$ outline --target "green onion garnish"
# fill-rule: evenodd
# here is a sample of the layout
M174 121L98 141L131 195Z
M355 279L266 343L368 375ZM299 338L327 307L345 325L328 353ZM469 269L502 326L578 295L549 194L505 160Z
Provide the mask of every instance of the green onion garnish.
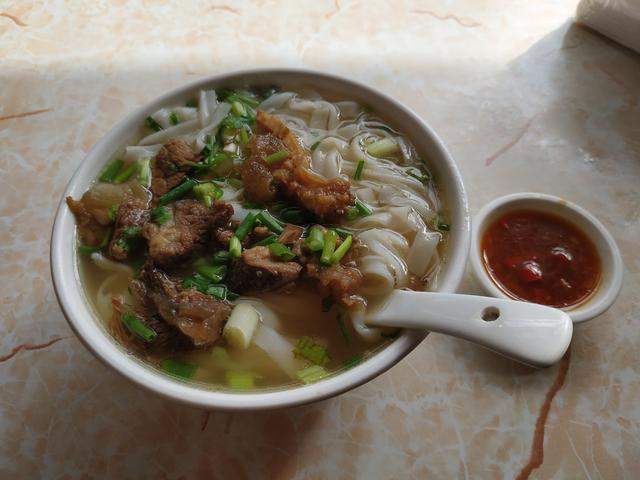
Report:
M122 322L130 332L139 338L147 343L153 342L157 336L156 332L142 323L138 318L131 313L127 312L122 317Z
M138 164L135 162L131 162L128 166L118 173L114 178L112 183L116 184L120 184L125 182L135 173L138 168Z
M225 284L214 285L216 284L207 287L204 293L214 297L215 298L222 301L226 299L228 294L228 290Z
M306 384L313 383L320 380L325 377L329 375L328 371L322 367L318 365L313 365L297 372L296 374L297 378Z
M300 338L293 352L295 355L306 359L317 365L323 365L331 361L326 347L313 341L313 339L305 335L304 337Z
M271 235L253 244L252 247L259 246L266 246L271 244L277 241L278 236L274 235Z
M229 250L230 256L234 258L238 258L241 256L242 248L240 241L236 236L234 236L230 239L229 246Z
M218 283L223 280L227 272L227 265L219 265L215 266L207 265L201 265L196 269L199 274L215 283Z
M366 148L366 152L370 155L378 158L387 157L399 151L399 146L397 142L389 138L385 138L370 144Z
M309 223L314 219L305 211L298 207L286 207L279 212L279 215L282 220L288 223L292 223L298 225L304 225Z
M275 242L268 245L269 250L272 255L280 259L285 261L289 261L295 258L297 256L288 247L278 242Z
M256 220L257 216L255 213L250 212L243 220L235 232L235 236L241 241L246 237L248 233L252 230Z
M139 161L138 178L138 182L143 186L148 187L151 176L150 160L149 158L145 158L140 160Z
M311 153L312 152L317 148L321 141L322 140L318 140L312 144L310 148Z
M330 259L330 263L333 264L339 263L351 246L352 244L352 236L347 236L343 241L337 249L335 250Z
M242 204L242 207L246 209L261 209L262 207L263 206L257 203L248 201L244 201Z
M161 366L162 370L172 375L183 378L188 379L194 375L198 368L198 366L193 364L173 359L166 359L162 361Z
M145 125L150 129L155 131L159 131L163 129L161 125L150 116L148 116L145 120Z
M263 210L258 214L257 219L265 226L270 230L278 235L282 233L284 229L276 219L267 211Z
M312 227L308 236L304 243L307 248L311 251L316 252L322 250L324 245L324 233L322 229L317 226Z
M171 210L167 207L163 206L159 206L153 210L151 214L153 222L159 225L162 225L168 221L172 219L172 215Z
M360 160L358 163L356 170L354 174L354 180L360 180L364 166L364 160Z
M355 201L354 207L349 208L347 212L347 218L350 220L354 220L360 217L371 215L372 213L371 209L363 203L357 198Z
M118 208L119 210L119 206L118 204L114 204L112 205L111 205L108 212L108 216L111 221L115 221L117 214Z
M105 182L112 183L114 179L120 170L124 163L122 159L117 159L112 162L104 169L99 177L100 182Z
M220 250L213 255L213 261L214 265L227 265L230 259L230 255L228 251Z
M165 194L161 196L158 200L158 205L163 206L182 197L192 190L198 183L197 181L191 178L187 178L179 185Z
M176 113L175 112L171 112L169 116L169 121L171 125L176 125L181 122L180 121Z
M359 364L363 361L363 357L362 353L348 359L343 362L343 366L345 369L349 369L354 367Z
M418 174L411 168L406 170L406 173L413 178L414 178L425 184L429 182L430 179L431 181L431 175L429 174L422 175L418 170Z
M346 325L345 320L347 313L344 308L340 308L337 317L338 325L347 345L350 345L351 341L350 335Z
M336 231L341 238L345 238L348 236L352 235L352 232L348 230L338 227L333 227L333 230Z
M334 231L329 229L324 234L324 243L320 260L321 264L326 266L331 265L331 258L335 250L335 246L338 238L338 234Z
M110 227L105 233L104 237L99 245L94 247L84 246L79 246L78 249L79 253L84 254L89 254L93 253L98 252L107 246L111 238L112 233L113 233Z
M288 157L289 153L285 150L281 150L265 157L265 159L264 159L266 163L271 164L279 162L283 160Z
M215 184L211 182L197 184L193 188L193 192L195 197L209 209L212 205L214 200L216 200L222 197L223 193L222 189Z
M236 178L230 177L232 178L227 178L226 181L228 184L237 189L239 189L243 187L243 185L242 181Z
M253 373L249 372L233 371L229 370L225 373L227 384L231 389L236 390L248 390L254 388L255 382L254 384L255 377Z
M246 115L246 111L243 105L238 101L233 101L231 105L231 111L235 114L239 116L244 116Z
M330 294L329 296L323 298L321 302L321 306L322 312L329 312L334 304L334 302L333 298Z
M240 144L244 146L245 145L247 144L249 140L249 136L246 129L245 128L241 128L243 129L240 129L239 138Z

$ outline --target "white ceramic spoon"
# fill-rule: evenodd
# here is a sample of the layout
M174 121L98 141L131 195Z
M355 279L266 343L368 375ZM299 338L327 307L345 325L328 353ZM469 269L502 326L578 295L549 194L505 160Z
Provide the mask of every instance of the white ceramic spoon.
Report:
M431 292L418 292L397 290L381 303L370 308L364 320L370 326L381 326L428 330L464 339L526 364L537 367L547 367L560 360L570 344L573 327L571 319L564 311L554 308L526 302L489 297Z

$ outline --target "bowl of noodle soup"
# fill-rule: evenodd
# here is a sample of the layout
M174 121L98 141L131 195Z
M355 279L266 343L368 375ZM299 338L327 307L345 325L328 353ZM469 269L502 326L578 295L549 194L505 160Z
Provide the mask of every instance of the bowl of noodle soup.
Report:
M120 122L90 151L69 182L54 222L51 250L52 275L58 300L73 331L95 356L137 384L172 400L208 409L251 410L289 406L320 400L349 390L388 370L421 342L428 332L375 330L364 325L367 302L376 302L395 288L455 292L464 272L469 246L469 220L467 200L460 172L438 136L412 111L390 97L367 86L336 76L306 70L264 69L213 76L176 89L148 103ZM201 214L212 222L204 241L192 229L187 236L195 242L162 250L177 228ZM162 155L179 154L186 144L188 159L162 171ZM243 327L232 336L230 324L249 324L238 305L257 318L247 338ZM166 329L179 341L169 349L144 343L162 339ZM143 227L131 222L125 203L142 207ZM204 310L210 312L202 325L175 312ZM216 305L223 307L225 319L209 328ZM261 189L260 175L268 175L278 192ZM349 270L358 275L349 291ZM295 241L282 240L287 231L295 233ZM337 280L329 272L345 274ZM272 256L254 259L251 254Z

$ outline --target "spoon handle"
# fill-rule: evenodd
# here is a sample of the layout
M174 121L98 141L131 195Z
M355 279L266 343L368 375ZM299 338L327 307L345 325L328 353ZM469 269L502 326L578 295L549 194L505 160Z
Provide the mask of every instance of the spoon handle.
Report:
M560 360L569 346L572 335L573 325L569 316L561 310L554 308L526 302L478 296L432 292L414 292L396 290L384 302L367 312L366 323L371 326L380 326L422 329L449 335L467 340L523 363L537 367L547 367Z

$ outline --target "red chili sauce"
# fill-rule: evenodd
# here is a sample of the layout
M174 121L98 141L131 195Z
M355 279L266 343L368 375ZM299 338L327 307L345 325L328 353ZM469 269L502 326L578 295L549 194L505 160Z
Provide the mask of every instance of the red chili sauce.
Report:
M511 297L518 299L561 308L576 305L590 296L598 286L601 274L601 262L595 246L589 238L574 225L555 215L531 210L518 210L506 214L498 218L487 228L482 239L481 245L485 267L497 285Z

